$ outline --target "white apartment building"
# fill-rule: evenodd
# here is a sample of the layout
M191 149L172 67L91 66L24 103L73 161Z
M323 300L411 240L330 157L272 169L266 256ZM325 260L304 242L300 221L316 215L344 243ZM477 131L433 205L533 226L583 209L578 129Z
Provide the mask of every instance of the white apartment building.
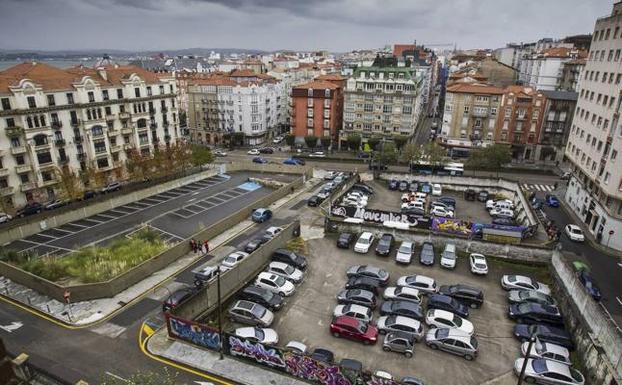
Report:
M250 70L235 70L225 75L220 74L204 79L196 79L188 87L188 128L190 132L190 141L197 143L221 145L225 139L225 135L240 132L244 133L244 144L253 146L262 144L274 136L279 127L286 124L285 103L283 96L282 84L272 77L264 74L258 74Z
M124 165L130 151L137 150L144 154L152 153L154 147L177 141L178 135L178 116L175 102L176 92L175 79L169 74L156 74L134 66L111 66L94 68L78 67L63 69L40 63L23 63L0 72L0 194L7 204L19 207L32 200L44 201L58 196L58 170L66 167L78 174L87 168L93 169L109 182L125 177Z
M618 250L622 250L622 175L622 159L618 159L622 152L622 129L620 118L622 95L622 2L614 3L611 15L597 19L588 58L583 72L577 105L571 127L565 154L572 165L572 175L566 192L565 199L571 209L578 215L589 232L602 244Z
M579 59L581 52L575 49L566 47L557 47L553 48L549 48L522 59L520 62L519 75L519 80L520 84L533 87L540 91L544 90L551 91L557 89L562 75L562 71L564 63L573 60Z

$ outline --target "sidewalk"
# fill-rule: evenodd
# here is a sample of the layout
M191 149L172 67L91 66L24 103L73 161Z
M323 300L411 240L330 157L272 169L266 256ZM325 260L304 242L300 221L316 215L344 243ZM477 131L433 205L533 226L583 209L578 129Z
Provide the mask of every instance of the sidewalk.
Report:
M245 385L265 385L269 384L288 385L307 385L308 383L285 375L226 356L220 361L219 353L196 347L188 343L168 339L166 329L162 329L149 337L146 346L147 351L152 354L172 361L186 365L204 372L218 376Z
M0 277L0 295L10 298L49 316L63 323L77 327L84 327L92 325L108 318L132 302L149 294L156 294L156 289L165 282L179 273L203 257L203 255L190 252L165 268L155 273L111 298L105 298L68 304L64 303L43 295L27 287L14 282L4 277ZM214 250L225 243L230 239L254 224L251 220L247 219L210 240L210 248ZM308 188L318 182L312 178L306 182L303 187L275 202L269 208L274 211L284 205L292 199L306 193ZM213 263L217 263L223 256L217 255ZM161 295L168 294L164 290Z

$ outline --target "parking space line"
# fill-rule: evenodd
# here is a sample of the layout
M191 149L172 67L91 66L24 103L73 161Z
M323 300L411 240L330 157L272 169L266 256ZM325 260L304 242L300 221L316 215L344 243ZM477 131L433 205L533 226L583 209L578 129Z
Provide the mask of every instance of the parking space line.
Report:
M95 215L98 216L99 216L110 219L117 219L117 217L112 216L100 213ZM111 211L113 210L108 210Z
M120 214L127 215L131 213L136 210L128 211L126 211L120 210L120 207L116 207L118 208L111 209L106 212L111 212Z
M60 237L56 237L51 235L41 233L38 233L34 235L42 236L47 238L51 238L51 240L55 240L59 238ZM36 243L36 242L29 241L29 242L34 243ZM38 243L38 244L42 244L40 243Z
M70 222L67 224L71 224L70 225L84 228L88 228L90 226L87 226L75 223L76 222Z
M141 203L145 203L149 205L150 206L152 206L159 203L162 203L156 200L152 200L151 198L143 198L143 199L138 202Z
M138 206L139 209L142 209L153 206L145 203L143 203L136 201L138 202L133 202L132 205Z

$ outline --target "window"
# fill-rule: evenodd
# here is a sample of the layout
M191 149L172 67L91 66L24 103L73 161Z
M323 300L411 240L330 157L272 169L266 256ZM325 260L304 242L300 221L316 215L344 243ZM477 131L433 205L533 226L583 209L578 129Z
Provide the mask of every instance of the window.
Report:
M29 177L28 173L23 173L25 174L20 174L20 179L22 183L28 183L29 181Z
M325 89L324 94L325 97L329 98L330 96L330 89Z
M408 115L412 114L412 107L410 106L404 106L402 109L402 111L404 115Z
M122 99L124 98L123 93L123 89L117 89L117 99Z
M617 150L612 150L611 155L611 160L615 160L617 156L617 152L618 154Z
M147 86L147 96L152 96L152 88L151 86Z
M11 110L11 107L9 98L2 98L1 101L2 109L6 111Z
M314 123L313 125L313 119L307 119L307 127L313 127Z
M469 112L470 106L464 106L464 114L468 114Z
M310 87L307 91L307 96L309 97L313 97L313 89L311 88Z
M102 99L105 101L109 100L109 95L108 90L103 90L102 93Z
M308 108L307 111L307 116L309 117L313 117L313 108Z
M73 93L67 93L66 96L67 100L67 104L72 105L75 103L74 100Z
M99 169L106 168L109 166L108 158L107 157L103 157L105 158L97 159L97 165Z
M48 94L47 97L48 106L55 106L55 99L53 94Z
M329 119L324 119L323 124L323 128L327 129L330 128L329 121Z
M135 97L139 98L141 97L140 88L136 87L137 88L134 88L135 93Z
M36 105L35 97L31 96L28 96L27 99L28 104L29 108L34 108L38 107Z
M99 136L103 135L103 130L102 126L97 125L97 126L92 127L92 135L95 136Z
M52 158L50 153L48 152L38 152L37 155L37 160L40 165L46 164L52 162Z
M94 92L90 91L88 93L88 99L89 103L94 103L95 101Z
M95 153L101 153L106 152L106 145L105 141L102 140L94 142L94 147Z

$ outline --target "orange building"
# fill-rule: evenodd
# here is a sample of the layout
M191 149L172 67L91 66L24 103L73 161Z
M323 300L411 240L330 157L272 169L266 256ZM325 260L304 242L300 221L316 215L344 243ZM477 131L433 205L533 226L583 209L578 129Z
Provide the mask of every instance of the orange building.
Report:
M345 80L342 76L334 75L323 75L308 83L296 86L292 90L292 104L291 131L300 143L305 136L313 135L319 137L330 137L335 144L338 139L338 132L342 125L343 107L343 92Z

